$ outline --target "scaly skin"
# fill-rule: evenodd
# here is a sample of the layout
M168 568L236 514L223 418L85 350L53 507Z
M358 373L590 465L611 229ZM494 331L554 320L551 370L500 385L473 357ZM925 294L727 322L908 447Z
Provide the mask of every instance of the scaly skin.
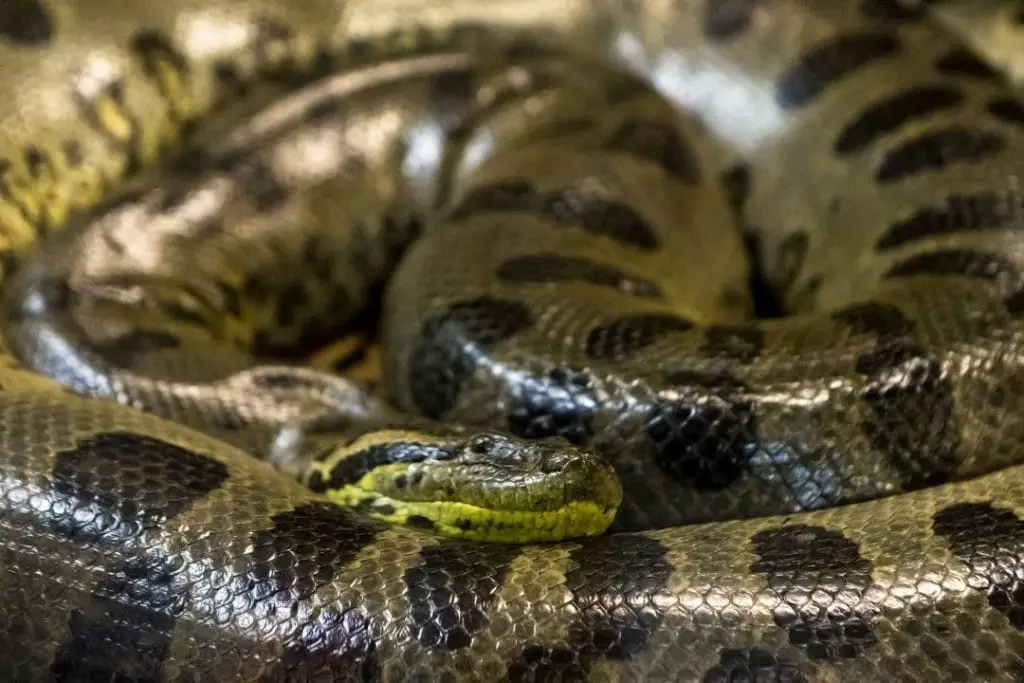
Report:
M9 344L0 383L0 680L566 680L1015 681L1024 676L1024 469L1020 247L1024 130L1020 95L921 17L886 2L535 1L197 2L18 2L0 10L2 229ZM282 426L300 418L314 423L351 404L345 383L309 371L259 366L258 356L310 334L332 291L365 295L391 263L402 216L437 217L400 261L384 299L383 366L389 396L402 412L430 421L502 428L524 438L559 435L600 452L616 467L626 494L611 536L523 547L456 541L347 512L252 456ZM267 118L209 137L187 172L142 174L143 191L62 232L70 208L87 209L164 155L182 128L244 99L237 81L294 81L342 65L352 67L321 132L337 131L370 164L344 170L353 229L304 249L324 221L259 233L260 218L313 210L339 198L327 180L312 179L308 126L275 136ZM734 211L759 244L767 273L798 317L763 324L745 319L743 247L731 230ZM599 66L524 58L505 40L546 40L626 65L700 120L680 119L659 99ZM184 204L145 185L171 179L181 188L226 187L221 214L239 223L132 221L172 214ZM440 129L457 152L409 171L407 141L436 139ZM377 266L320 273L317 260L361 246ZM506 69L460 55L461 49L523 63ZM301 306L284 292L307 277L314 284ZM478 166L471 152L490 138L498 141ZM515 96L496 107L488 98L497 88ZM44 252L18 268L44 234Z

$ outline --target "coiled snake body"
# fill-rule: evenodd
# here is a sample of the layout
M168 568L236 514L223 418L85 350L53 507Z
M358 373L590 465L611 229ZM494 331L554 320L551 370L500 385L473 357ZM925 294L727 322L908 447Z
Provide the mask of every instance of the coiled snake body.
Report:
M1024 103L1012 87L916 9L885 0L17 1L0 8L0 213L6 298L6 353L0 394L0 678L11 681L285 680L1015 681L1024 678ZM494 544L463 541L345 510L251 455L284 452L341 428L335 417L360 412L349 384L261 358L328 332L325 311L344 313L373 290L417 234L389 282L382 317L385 382L395 429L368 433L386 452L367 450L346 465L377 471L367 452L395 465L394 442L410 452L479 428L492 440L471 441L467 453L510 440L599 453L621 480L622 504L612 534L549 544ZM794 316L752 322L739 222L757 244L766 276ZM155 167L184 138L191 151L167 167ZM652 83L693 118L682 117L643 82Z

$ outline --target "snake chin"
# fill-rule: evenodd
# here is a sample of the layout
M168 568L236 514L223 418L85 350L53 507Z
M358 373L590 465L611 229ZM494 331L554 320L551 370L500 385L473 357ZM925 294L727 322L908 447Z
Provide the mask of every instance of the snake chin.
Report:
M448 500L444 501L420 501L398 500L354 487L328 492L327 497L337 504L363 512L380 521L424 530L450 538L498 544L529 544L554 542L599 535L605 532L614 519L617 506L605 507L589 500L573 500L560 507L547 510L515 509L497 509Z

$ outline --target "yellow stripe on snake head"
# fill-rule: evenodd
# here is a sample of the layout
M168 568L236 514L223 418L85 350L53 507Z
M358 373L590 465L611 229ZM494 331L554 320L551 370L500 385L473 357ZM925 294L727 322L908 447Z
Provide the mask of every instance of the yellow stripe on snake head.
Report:
M307 473L306 484L334 502L385 521L433 530L446 536L503 543L526 543L552 541L602 534L611 523L622 499L621 484L613 468L594 453L575 447L563 439L528 440L486 431L466 436L437 435L409 430L385 430L366 434L314 464Z

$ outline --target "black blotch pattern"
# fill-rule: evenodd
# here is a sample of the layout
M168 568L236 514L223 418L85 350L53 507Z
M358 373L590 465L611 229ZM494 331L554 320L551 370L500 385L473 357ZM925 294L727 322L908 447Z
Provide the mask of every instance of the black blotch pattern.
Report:
M252 537L249 564L241 576L234 578L232 589L237 611L257 613L272 609L296 612L297 603L310 601L318 590L332 581L387 525L360 519L334 504L315 502L273 516L270 528L255 532ZM368 618L356 609L341 613L329 610L312 610L307 620L298 624L294 632L286 639L283 652L275 666L292 671L324 667L330 670L372 673L377 669L373 636Z
M660 626L663 616L661 602L671 570L667 563L665 547L655 539L621 535L604 537L600 544L582 543L570 553L566 582L577 617L569 626L565 646L553 646L537 643L529 643L509 665L509 681L586 680L593 664L600 660L624 661L643 649L650 635Z
M1021 288L1007 296L1004 300L1003 304L1009 314L1016 318L1024 317L1024 287Z
M34 145L28 145L23 150L23 158L27 167L29 174L37 178L41 176L44 172L52 172L53 165L47 153Z
M582 655L614 660L626 660L645 646L649 636L660 624L663 617L662 599L671 570L666 557L667 550L658 540L635 536L605 536L600 544L593 543L582 544L570 553L565 585L570 592L578 621L569 626L567 639L573 650Z
M660 240L647 221L628 205L616 200L607 198L583 187L568 187L548 192L539 191L525 180L509 180L473 188L448 214L448 220L461 221L477 214L493 212L519 212L538 216L562 226L577 226L592 234L606 237L629 247L651 250L660 247Z
M588 334L585 345L585 352L590 359L620 361L629 358L641 350L657 342L659 338L668 334L687 331L693 328L693 323L677 315L669 314L650 313L624 316L593 328Z
M905 277L925 275L944 276L957 276L985 280L1003 280L1010 284L1019 283L1021 279L1020 271L1013 261L1002 256L977 250L965 249L944 249L914 255L895 264L886 271L885 277Z
M1016 193L1002 193L989 192L972 195L951 195L939 206L924 206L907 218L893 223L879 239L875 247L880 250L891 249L904 246L916 240L959 232L971 232L1020 227L1024 219L1024 195Z
M540 438L561 435L575 445L586 445L594 435L593 421L598 411L598 400L594 393L593 378L589 373L571 368L557 367L550 370L546 375L529 376L515 386L516 393L508 412L508 424L510 432L525 438Z
M347 374L350 370L367 360L374 345L374 340L363 337L359 337L356 342L356 346L344 354L332 361L330 368L334 374L343 375Z
M927 1L909 5L899 0L861 0L860 9L864 16L873 19L916 21L925 17Z
M209 457L145 435L126 432L108 432L83 439L76 448L58 453L51 476L55 498L50 507L52 528L80 543L98 544L121 548L186 511L196 501L218 488L229 477L225 465ZM175 619L184 610L185 578L166 563L168 559L156 554L142 554L129 559L93 590L85 605L71 612L68 638L58 649L50 670L55 680L156 680L168 655ZM110 647L96 648L96 643L110 643Z
M354 311L356 306L340 279L335 276L338 265L337 253L322 234L311 234L304 242L299 260L304 269L286 282L267 280L267 273L253 273L241 286L233 284L218 290L225 308L234 302L253 301L272 304L276 322L257 329L251 344L251 352L256 356L301 360L313 349L320 349L337 342L351 330L354 323L366 321L360 316L372 310L364 308L360 315L345 320L329 315L316 315L314 302L329 301L328 310ZM327 292L314 292L317 283L332 283ZM375 286L370 293L370 300L377 301L374 296L379 288ZM291 334L281 337L279 330L287 330Z
M95 132L107 140L112 146L126 157L127 165L125 169L126 175L133 175L142 168L142 160L138 145L140 126L138 119L125 106L125 88L123 80L110 81L99 91L87 95L77 90L73 95L80 116ZM100 116L96 103L104 98L114 103L128 124L129 132L124 136L109 129Z
M958 465L960 441L955 419L955 403L953 388L940 363L931 357L914 340L914 323L892 304L867 303L848 307L834 314L834 319L845 324L858 333L877 336L875 344L857 357L855 370L869 379L861 397L865 408L860 426L873 448L884 454L899 473L904 490L911 490L947 481Z
M557 86L558 80L552 73L542 70L531 70L525 79L503 79L492 85L488 98L483 102L475 96L479 85L477 74L465 70L461 83L459 74L450 74L447 78L447 83L440 83L433 93L435 102L434 111L441 113L440 119L448 125L449 140L461 141L480 128L481 123L493 117L495 113L526 99L529 95ZM535 44L532 49L536 50L528 59L536 59L544 48Z
M305 623L295 632L279 657L268 669L261 681L380 681L380 666L377 655L372 625L367 615L354 609L340 612L331 606L317 611L315 617Z
M162 68L168 65L179 73L186 73L189 69L188 61L173 45L171 39L164 33L151 29L143 29L135 34L131 43L131 50L139 59L145 72L163 89L164 85L162 74ZM165 97L172 97L175 93L164 92ZM174 107L175 102L171 101L171 112L175 114Z
M987 109L990 114L1006 123L1019 126L1024 126L1024 103L1017 99L1006 98L1002 98L989 103Z
M502 262L496 272L498 279L509 284L531 283L540 284L574 281L584 282L604 287L612 288L622 293L642 298L659 299L663 297L663 292L656 283L645 278L627 273L615 267L603 264L587 258L561 255L556 253L540 253L508 258Z
M373 495L362 499L356 503L353 509L362 514L370 514L377 504L379 496Z
M705 329L705 340L700 349L701 353L712 358L726 358L745 363L753 360L760 355L764 347L764 331L756 325L713 325Z
M785 657L779 657L762 648L754 647L750 648L725 648L719 651L719 662L704 673L700 683L737 683L741 681L753 683L807 683L808 679L800 670L797 663Z
M855 370L868 379L861 396L864 406L860 428L874 449L884 454L900 475L903 489L910 490L946 482L958 465L960 441L955 419L955 403L953 388L940 363L928 355L914 340L915 325L896 306L880 303L866 303L848 307L834 314L833 318L861 334L876 336L874 345L860 354L855 362Z
M175 622L185 608L185 595L188 591L187 579L164 560L147 555L131 559L94 590L82 607L71 612L68 628L68 638L56 652L49 672L55 681L155 681L160 679L163 664L169 657Z
M588 679L590 660L565 647L555 647L531 644L523 648L522 652L507 665L507 683L534 683L538 681L584 681Z
M699 490L723 490L738 480L745 474L750 458L758 451L756 403L742 394L741 383L728 377L691 377L684 373L671 373L670 378L680 381L670 392L661 392L651 401L645 417L646 433L654 448L654 462L675 480L687 482Z
M697 155L680 133L676 126L664 121L640 120L626 120L619 125L604 142L603 148L610 151L620 152L645 159L656 164L668 174L683 183L696 186L701 180L701 171Z
M760 236L756 230L742 232L743 246L750 264L748 279L748 290L752 298L754 315L758 318L764 319L784 317L785 313L785 306L777 290L770 281L762 256L763 244Z
M0 5L0 39L5 39L19 45L28 46L36 46L50 42L53 38L56 29L54 19L50 12L40 0L4 0Z
M976 161L988 158L1004 150L1006 146L1006 139L994 133L967 128L959 125L952 125L945 128L925 133L904 143L886 154L876 173L876 179L881 183L891 183L920 173L941 169L955 163Z
M751 174L749 165L740 163L723 172L720 179L728 201L733 210L739 217L745 205L751 190Z
M842 131L833 147L838 155L848 155L862 150L887 134L892 133L913 120L925 118L938 112L952 108L963 102L963 95L956 89L950 86L935 85L913 87L874 104L863 112Z
M803 649L812 660L838 660L856 658L876 644L877 640L869 625L867 616L858 614L856 610L871 584L871 564L860 555L857 545L838 532L815 526L797 524L760 531L751 538L752 550L759 558L750 565L750 571L759 575L781 600L772 613L776 625L788 632L790 643Z
M463 386L474 375L480 355L485 354L497 344L533 324L533 317L526 305L519 302L484 296L454 304L445 310L429 317L423 324L417 341L411 350L408 374L408 384L411 397L420 413L429 418L439 419L453 407Z
M877 344L875 348L860 355L855 366L857 372L869 378L861 396L865 407L860 428L875 449L884 454L900 474L904 491L945 483L957 468L960 442L955 417L955 402L952 385L938 361L929 357L921 347L909 341L892 339Z
M409 608L407 626L424 648L452 650L468 647L474 634L486 627L488 623L487 611L503 583L510 564L522 550L514 546L508 546L443 542L438 545L422 549L420 564L406 570L404 577Z
M1000 509L988 502L957 503L938 511L933 518L934 533L943 538L954 555L967 566L969 573L964 582L973 589L984 592L991 607L1005 615L1015 629L1024 630L1024 560L1024 522L1010 510Z
M411 515L406 519L406 523L409 527L426 530L433 530L435 526L434 522L430 519L424 516L418 515Z
M783 76L776 89L776 101L784 110L803 106L821 94L832 84L868 63L895 55L901 47L894 34L877 31L867 31L838 36L832 41L813 48L803 55L790 71Z
M725 41L733 38L741 34L749 28L753 14L765 0L706 0L703 11L704 15L703 32L714 41Z
M220 487L229 475L226 466L213 458L155 438L136 433L115 431L99 434L81 440L76 448L58 452L52 474L53 489L59 496L51 507L51 523L54 529L80 542L110 544L120 548L147 530L155 528L185 511L197 500Z
M891 304L876 302L866 302L848 306L837 311L832 314L833 319L851 328L857 333L875 335L883 339L898 338L912 334L914 330L914 324L899 308Z
M257 531L253 534L245 582L249 599L255 602L270 600L282 605L311 599L315 592L332 581L336 575L364 549L386 525L357 517L338 506L329 503L313 502L273 516L271 528Z
M375 444L341 459L332 466L326 481L320 480L315 481L311 478L308 486L316 492L323 492L329 488L334 489L358 482L363 476L380 466L393 463L413 464L428 461L442 461L454 458L456 454L453 449L433 444L409 442L391 442L384 444Z
M963 47L957 47L936 61L936 69L941 73L952 76L963 76L988 81L996 81L1000 80L1000 75L986 63L977 57L974 53Z
M471 70L457 68L446 70L431 77L429 85L431 91L428 100L435 115L450 135L457 129L465 128L466 115L472 112L472 106L476 101L476 95L478 84L476 76ZM500 98L503 104L507 102L507 98Z

